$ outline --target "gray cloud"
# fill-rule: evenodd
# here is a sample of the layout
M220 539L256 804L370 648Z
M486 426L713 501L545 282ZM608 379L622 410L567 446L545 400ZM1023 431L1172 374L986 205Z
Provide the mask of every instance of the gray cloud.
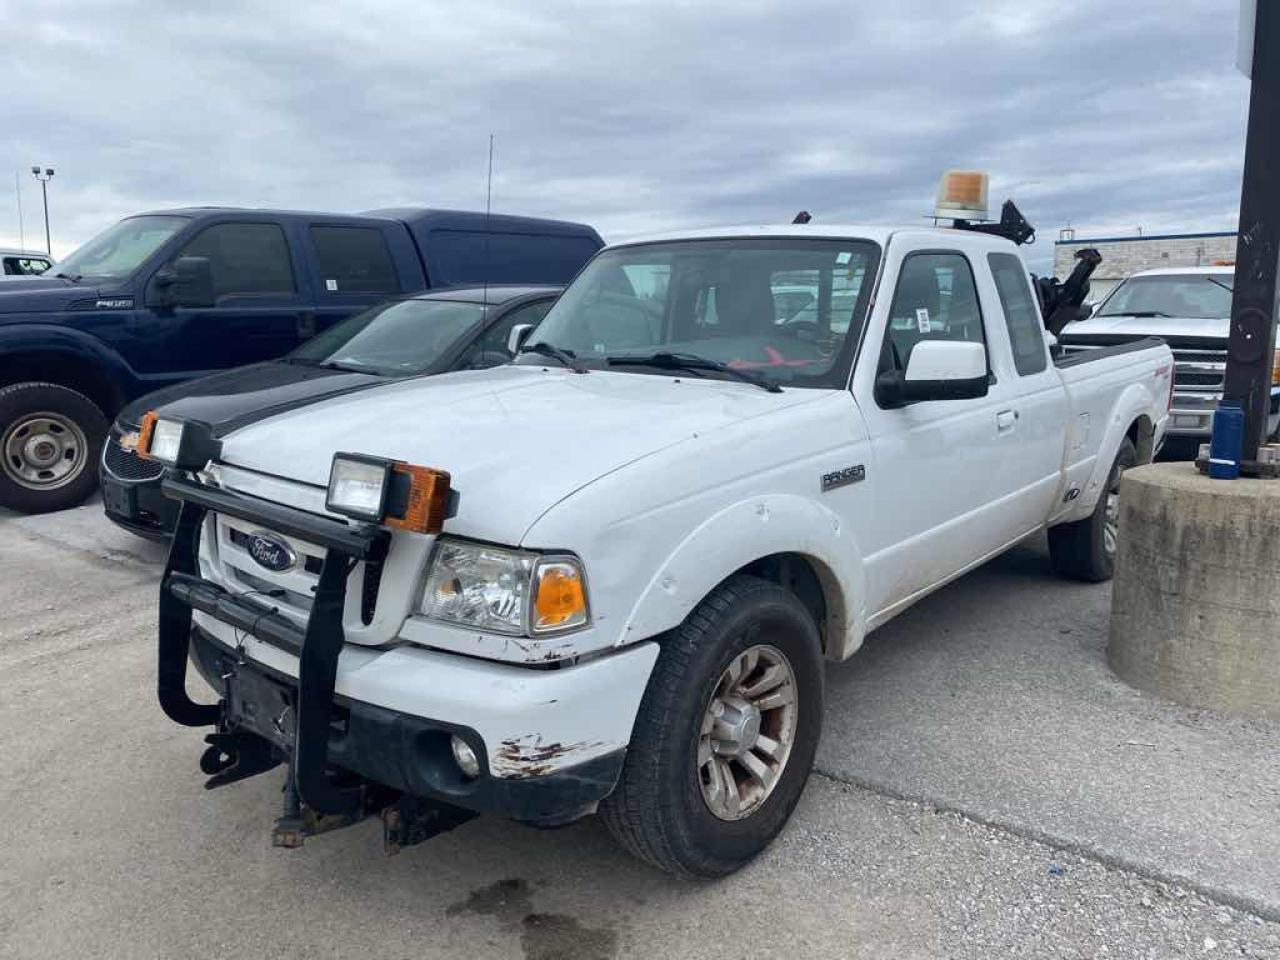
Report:
M696 3L610 2L369 3L344 10L262 3L21 3L0 1L0 61L22 95L0 105L0 162L21 172L29 246L40 230L39 192L26 169L34 161L58 168L50 196L55 246L65 251L125 213L167 205L221 203L353 211L405 203L482 207L488 134L496 134L495 210L589 220L609 238L686 225L783 220L805 207L823 221L922 222L943 167L974 166L992 171L992 204L1011 194L1042 232L1032 259L1043 262L1060 225L1098 233L1231 228L1237 209L1248 83L1234 70L1236 1L1204 0L1192 3L1010 0L971 6L930 0ZM0 245L17 241L12 174L0 168Z

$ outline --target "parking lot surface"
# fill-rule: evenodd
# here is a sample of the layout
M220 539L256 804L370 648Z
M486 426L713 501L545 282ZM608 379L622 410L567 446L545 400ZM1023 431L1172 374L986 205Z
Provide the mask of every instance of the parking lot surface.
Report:
M826 728L816 773L793 821L775 846L742 873L716 884L676 882L622 855L594 820L549 833L484 819L390 859L383 856L376 822L311 840L298 852L272 849L267 838L279 804L280 771L207 793L196 765L201 733L168 723L153 700L155 592L164 551L111 528L93 504L64 514L0 521L0 957L570 957L738 957L781 953L809 957L1280 957L1280 725L1189 711L1129 689L1109 675L1104 661L1108 589L1056 581L1038 545L1020 549L943 590L879 632L851 662L829 668Z

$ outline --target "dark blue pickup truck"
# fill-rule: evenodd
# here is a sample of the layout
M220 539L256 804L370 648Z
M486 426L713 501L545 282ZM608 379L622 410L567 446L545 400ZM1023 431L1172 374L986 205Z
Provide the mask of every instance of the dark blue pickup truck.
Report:
M413 208L378 210L356 216L227 208L187 208L142 214L122 220L37 277L15 278L0 286L0 505L24 512L54 511L80 502L95 488L97 460L111 419L126 402L158 388L220 370L281 356L337 321L382 299L419 290L464 284L565 284L603 243L595 230L582 224L511 216Z

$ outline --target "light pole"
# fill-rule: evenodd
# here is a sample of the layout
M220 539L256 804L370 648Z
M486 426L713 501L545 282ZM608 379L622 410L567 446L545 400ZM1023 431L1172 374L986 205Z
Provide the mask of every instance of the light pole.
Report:
M46 233L46 252L51 256L51 248L47 192L47 183L55 176L54 168L45 168L42 175L40 166L32 166L31 171L34 177L41 183Z

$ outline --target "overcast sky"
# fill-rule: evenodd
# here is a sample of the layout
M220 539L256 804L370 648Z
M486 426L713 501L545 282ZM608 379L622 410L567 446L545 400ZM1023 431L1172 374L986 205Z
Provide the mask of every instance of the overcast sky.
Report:
M487 136L496 134L494 210L590 221L609 239L680 226L786 221L803 207L825 222L917 222L931 210L941 169L972 166L992 173L992 209L1012 195L1041 233L1031 260L1043 261L1068 220L1085 236L1234 228L1249 86L1235 68L1238 0L975 0L720 2L506 0L367 2L341 13L292 3L1 2L0 173L0 246L19 241L13 172L19 171L28 246L44 246L39 190L28 169L34 163L56 167L50 198L54 250L63 254L124 214L170 205L222 204L350 211L405 204L484 209Z

